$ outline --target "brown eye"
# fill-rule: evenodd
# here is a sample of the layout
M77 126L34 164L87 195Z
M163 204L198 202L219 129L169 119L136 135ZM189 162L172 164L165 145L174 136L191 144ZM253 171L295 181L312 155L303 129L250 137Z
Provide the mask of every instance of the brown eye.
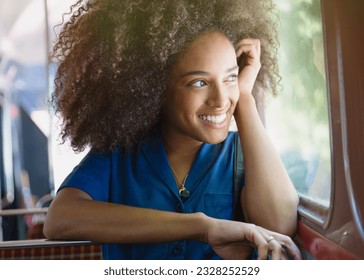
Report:
M226 80L228 82L235 82L237 79L237 75L235 74L228 76Z
M195 87L202 87L207 85L207 83L203 80L196 80L198 81L194 81L191 85L190 83L190 86Z

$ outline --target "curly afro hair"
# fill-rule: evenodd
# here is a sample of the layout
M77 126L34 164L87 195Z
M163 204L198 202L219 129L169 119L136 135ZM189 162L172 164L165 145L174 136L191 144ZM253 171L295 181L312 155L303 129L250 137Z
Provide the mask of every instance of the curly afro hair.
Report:
M258 88L263 88L275 94L278 77L277 54L278 47L274 6L270 0L141 0L137 1L125 0L93 0L85 1L81 0L71 7L71 17L64 25L54 46L51 58L58 66L55 81L55 87L51 100L57 113L62 117L63 123L61 135L63 141L69 140L74 150L81 151L88 146L103 151L111 150L118 147L124 150L129 150L160 126L168 71L179 52L200 33L207 30L216 30L224 33L234 45L240 40L247 37L260 39L262 47L261 59L262 65L254 91Z

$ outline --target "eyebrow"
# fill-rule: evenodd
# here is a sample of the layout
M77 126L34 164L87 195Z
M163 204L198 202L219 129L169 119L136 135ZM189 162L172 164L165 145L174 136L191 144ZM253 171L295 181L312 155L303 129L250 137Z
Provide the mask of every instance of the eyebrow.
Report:
M184 77L194 75L199 75L204 76L209 75L209 73L205 71L198 70L196 71L189 71L181 75L181 77ZM232 67L227 69L225 72L228 73L233 71L239 68L240 67L236 65Z

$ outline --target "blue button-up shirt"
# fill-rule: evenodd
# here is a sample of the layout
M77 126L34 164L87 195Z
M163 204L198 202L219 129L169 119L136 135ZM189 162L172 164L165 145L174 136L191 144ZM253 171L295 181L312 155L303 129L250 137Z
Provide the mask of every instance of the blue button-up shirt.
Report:
M87 155L65 180L61 187L73 187L81 189L90 195L94 200L110 202L132 206L182 213L202 212L209 216L222 219L232 219L233 160L234 156L234 133L230 132L224 142L214 145L206 143L202 145L187 177L185 184L190 193L190 197L186 199L179 196L175 179L168 161L161 134L154 134L141 143L134 152L124 153L118 149L109 153L98 153L92 150ZM220 259L208 244L189 240L181 240L180 241L152 244L103 244L103 259Z

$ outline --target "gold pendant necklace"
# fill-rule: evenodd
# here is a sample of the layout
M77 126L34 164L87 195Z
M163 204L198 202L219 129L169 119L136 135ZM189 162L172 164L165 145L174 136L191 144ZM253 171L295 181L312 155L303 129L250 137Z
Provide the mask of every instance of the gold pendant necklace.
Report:
M188 176L188 173L185 178L183 183L182 184L179 188L178 192L180 196L184 198L188 198L190 196L190 192L188 190L185 186L185 182Z
M185 186L185 183L189 174L188 172L184 179L181 185L179 187L177 176L172 166L170 165L178 188L178 192L180 196L180 197L187 198L190 196L190 192L188 190Z

